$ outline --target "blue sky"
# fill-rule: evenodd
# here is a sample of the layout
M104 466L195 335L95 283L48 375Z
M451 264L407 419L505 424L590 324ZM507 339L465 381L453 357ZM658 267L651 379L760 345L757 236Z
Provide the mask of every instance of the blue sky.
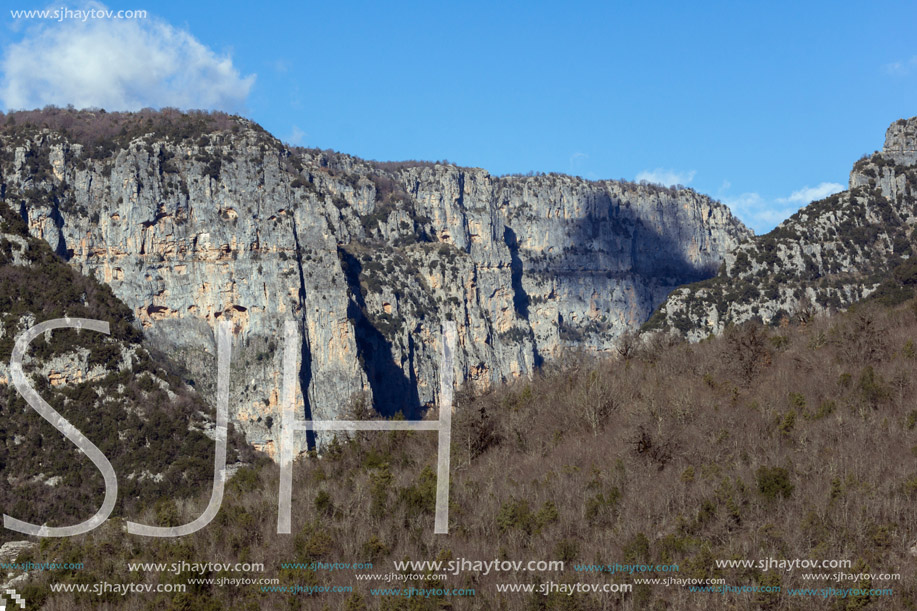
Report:
M110 110L169 105L226 109L247 115L287 142L338 150L373 159L444 159L500 174L533 171L574 173L588 178L619 178L679 182L724 201L757 232L765 231L812 199L846 186L849 169L857 158L880 147L889 122L917 114L917 4L901 2L746 3L480 2L438 3L432 2L276 3L256 7L249 3L135 2L31 4L14 0L9 9L137 9L149 11L147 19L40 20L1 15L0 106L6 109L48 104L104 107Z

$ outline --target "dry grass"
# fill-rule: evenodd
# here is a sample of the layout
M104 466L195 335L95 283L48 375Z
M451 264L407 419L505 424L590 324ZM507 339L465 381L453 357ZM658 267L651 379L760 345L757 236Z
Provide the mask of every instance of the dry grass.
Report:
M167 575L127 575L125 561L261 561L285 583L353 585L358 595L287 596L261 593L255 588L203 589L186 597L109 598L110 608L273 609L709 609L908 609L915 603L913 560L906 552L917 536L917 414L912 383L917 365L917 311L912 303L894 309L870 308L779 329L745 327L729 330L724 337L690 345L652 337L611 360L573 355L527 380L477 396L459 392L454 428L450 535L434 536L431 479L422 472L435 468L436 445L433 433L364 434L316 459L307 457L295 469L292 537L276 535L277 469L270 464L236 478L215 524L193 536L169 542L125 537L112 523L86 538L51 542L34 559L48 561L69 555L85 561L88 569L64 579L82 582L156 580ZM774 595L721 595L693 593L680 587L639 586L629 595L553 597L497 594L496 583L631 581L627 578L578 573L571 568L577 563L674 562L680 565L679 577L722 577L732 586L764 584L792 587L854 587L856 583L804 582L796 571L716 570L713 559L770 559L850 559L855 566L845 572L902 573L901 582L859 583L859 587L893 587L894 597L829 600ZM377 573L391 572L393 560L450 558L567 559L563 574L512 573L448 577L446 587L475 587L475 598L396 599L375 597L350 574L279 570L280 562L374 562ZM106 599L47 597L48 609L90 608ZM45 573L29 589L37 599L60 574Z

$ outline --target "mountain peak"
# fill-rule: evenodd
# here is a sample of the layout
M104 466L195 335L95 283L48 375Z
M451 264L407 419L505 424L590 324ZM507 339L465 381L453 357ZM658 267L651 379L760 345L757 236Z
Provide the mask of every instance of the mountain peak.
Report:
M897 121L888 128L883 151L859 159L852 168L849 190L812 203L795 213L769 234L748 239L726 255L724 267L715 278L682 287L673 292L645 326L647 330L675 330L695 341L724 330L727 326L753 320L775 325L792 318L808 318L813 312L841 309L869 297L892 305L917 294L917 281L912 273L917 254L917 132L917 117Z
M886 132L885 143L883 149L883 153L896 155L899 154L906 154L917 155L917 117L913 117L909 119L900 119L891 124Z

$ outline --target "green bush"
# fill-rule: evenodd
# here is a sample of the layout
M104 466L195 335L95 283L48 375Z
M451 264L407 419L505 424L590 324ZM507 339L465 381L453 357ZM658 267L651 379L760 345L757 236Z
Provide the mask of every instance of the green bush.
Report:
M321 524L317 522L312 522L306 524L303 528L294 538L294 550L296 555L297 561L302 563L315 561L323 558L333 549L334 541L328 530L327 524Z
M782 467L771 467L761 466L756 472L757 485L759 494L766 499L773 500L780 496L784 498L789 498L795 488L791 482L788 470Z
M530 535L534 529L535 521L527 500L523 499L512 499L502 504L496 517L496 523L501 532L508 532L514 530L520 530Z
M645 562L650 559L650 544L649 540L644 533L639 532L627 541L622 549L625 562L633 564Z
M318 492L315 498L314 503L315 508L318 513L327 516L331 516L334 512L334 506L330 494L324 490Z
M614 511L620 500L621 496L620 490L616 486L612 486L607 492L598 494L589 498L586 502L585 509L585 516L590 525L610 524L614 516Z
M436 488L436 475L430 466L425 466L418 479L417 483L401 490L399 494L400 499L405 506L407 518L413 518L423 513L431 514L435 511Z

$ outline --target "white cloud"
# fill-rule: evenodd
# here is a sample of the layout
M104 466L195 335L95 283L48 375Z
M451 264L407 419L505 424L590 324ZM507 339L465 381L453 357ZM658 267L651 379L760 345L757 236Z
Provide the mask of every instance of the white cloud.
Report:
M843 184L824 182L815 187L805 187L795 191L786 197L779 197L772 200L762 197L758 192L749 192L733 197L725 196L721 199L732 211L738 217L758 234L767 232L799 210L803 206L843 190Z
M636 175L636 182L646 181L650 183L668 186L679 185L688 185L693 179L696 173L694 170L686 171L679 171L668 169L657 168L653 170L645 170Z
M241 76L228 55L218 55L185 31L158 20L149 18L136 20L114 19L66 20L62 22L44 23L26 30L21 40L5 47L1 62L0 100L6 109L34 108L48 105L104 108L108 110L135 110L147 107L165 107L241 110L255 80L255 75ZM102 4L90 3L85 7L107 10Z
M758 234L768 231L795 212L796 208L781 206L775 206L756 192L748 192L735 197L727 197L722 200L732 211L738 217Z
M576 152L571 155L569 160L570 170L570 174L576 174L578 169L580 168L589 157L589 155L581 152Z
M909 59L892 62L884 66L885 72L893 76L905 76L911 73L917 66L917 56L914 56Z
M290 135L286 139L289 143L297 146L301 146L305 141L306 135L308 134L296 125L293 125Z
M781 203L796 203L802 205L806 205L814 201L819 200L844 190L844 186L838 183L827 182L823 182L815 187L810 187L806 186L799 190L795 191L787 198L778 198L777 201Z

